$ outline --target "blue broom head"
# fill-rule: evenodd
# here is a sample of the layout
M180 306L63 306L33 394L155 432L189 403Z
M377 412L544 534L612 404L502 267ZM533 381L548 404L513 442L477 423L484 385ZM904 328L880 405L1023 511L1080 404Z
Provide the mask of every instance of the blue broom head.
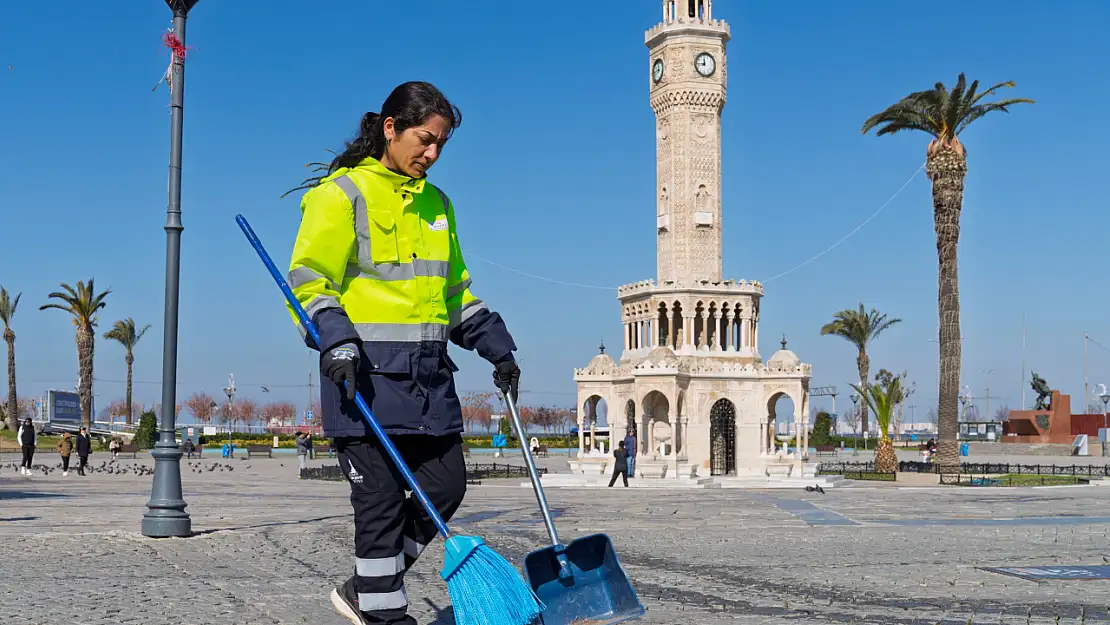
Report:
M446 556L441 575L447 583L457 625L529 625L537 621L544 606L514 566L486 545L480 537L456 536L447 539L445 545Z

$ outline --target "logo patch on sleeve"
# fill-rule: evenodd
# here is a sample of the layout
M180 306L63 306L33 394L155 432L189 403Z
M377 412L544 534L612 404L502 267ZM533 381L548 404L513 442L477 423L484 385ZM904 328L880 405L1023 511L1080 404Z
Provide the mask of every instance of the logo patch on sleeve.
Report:
M432 231L440 231L448 229L448 222L446 216L438 216L435 221L429 224L429 229Z

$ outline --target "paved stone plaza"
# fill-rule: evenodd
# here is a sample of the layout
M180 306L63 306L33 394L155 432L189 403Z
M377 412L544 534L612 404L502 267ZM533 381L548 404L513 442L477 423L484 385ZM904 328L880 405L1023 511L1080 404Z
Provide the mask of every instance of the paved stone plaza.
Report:
M1110 621L1110 581L1036 583L979 570L975 567L1110 563L1110 487L1076 487L1005 489L910 488L858 485L821 495L798 491L686 491L614 489L600 506L597 491L558 489L549 492L565 540L596 532L608 532L648 611L644 624L787 623L863 623L932 624L1055 623ZM350 574L352 531L346 484L297 480L294 458L185 461L185 488L196 536L186 539L146 539L138 532L151 480L130 467L151 465L151 460L121 460L113 473L19 476L7 455L0 462L0 624L286 624L343 625L326 600L329 589ZM481 535L518 564L524 553L543 544L544 535L531 491L514 480L473 486L453 525L460 531ZM443 551L436 542L410 575L408 586L413 612L422 623L453 623L444 585L437 574ZM93 455L98 468L108 454Z

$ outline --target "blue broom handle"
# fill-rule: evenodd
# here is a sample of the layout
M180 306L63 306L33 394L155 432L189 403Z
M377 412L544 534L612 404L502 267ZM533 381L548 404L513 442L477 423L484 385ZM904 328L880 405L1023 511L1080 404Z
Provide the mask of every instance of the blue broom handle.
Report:
M448 527L442 517L418 483L392 442L382 428L361 395L356 392L355 401L365 419L379 439L417 498L429 515L440 533L446 539L450 534ZM295 296L281 273L277 268L245 218L241 215L236 215L236 221L282 291L287 301L294 311L299 321L319 347L320 337L317 329Z

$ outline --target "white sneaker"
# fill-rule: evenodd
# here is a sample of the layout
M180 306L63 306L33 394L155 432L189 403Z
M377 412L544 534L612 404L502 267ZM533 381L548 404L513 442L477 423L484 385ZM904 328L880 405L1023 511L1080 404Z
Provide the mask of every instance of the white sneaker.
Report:
M68 471L63 471L63 476L68 476Z

